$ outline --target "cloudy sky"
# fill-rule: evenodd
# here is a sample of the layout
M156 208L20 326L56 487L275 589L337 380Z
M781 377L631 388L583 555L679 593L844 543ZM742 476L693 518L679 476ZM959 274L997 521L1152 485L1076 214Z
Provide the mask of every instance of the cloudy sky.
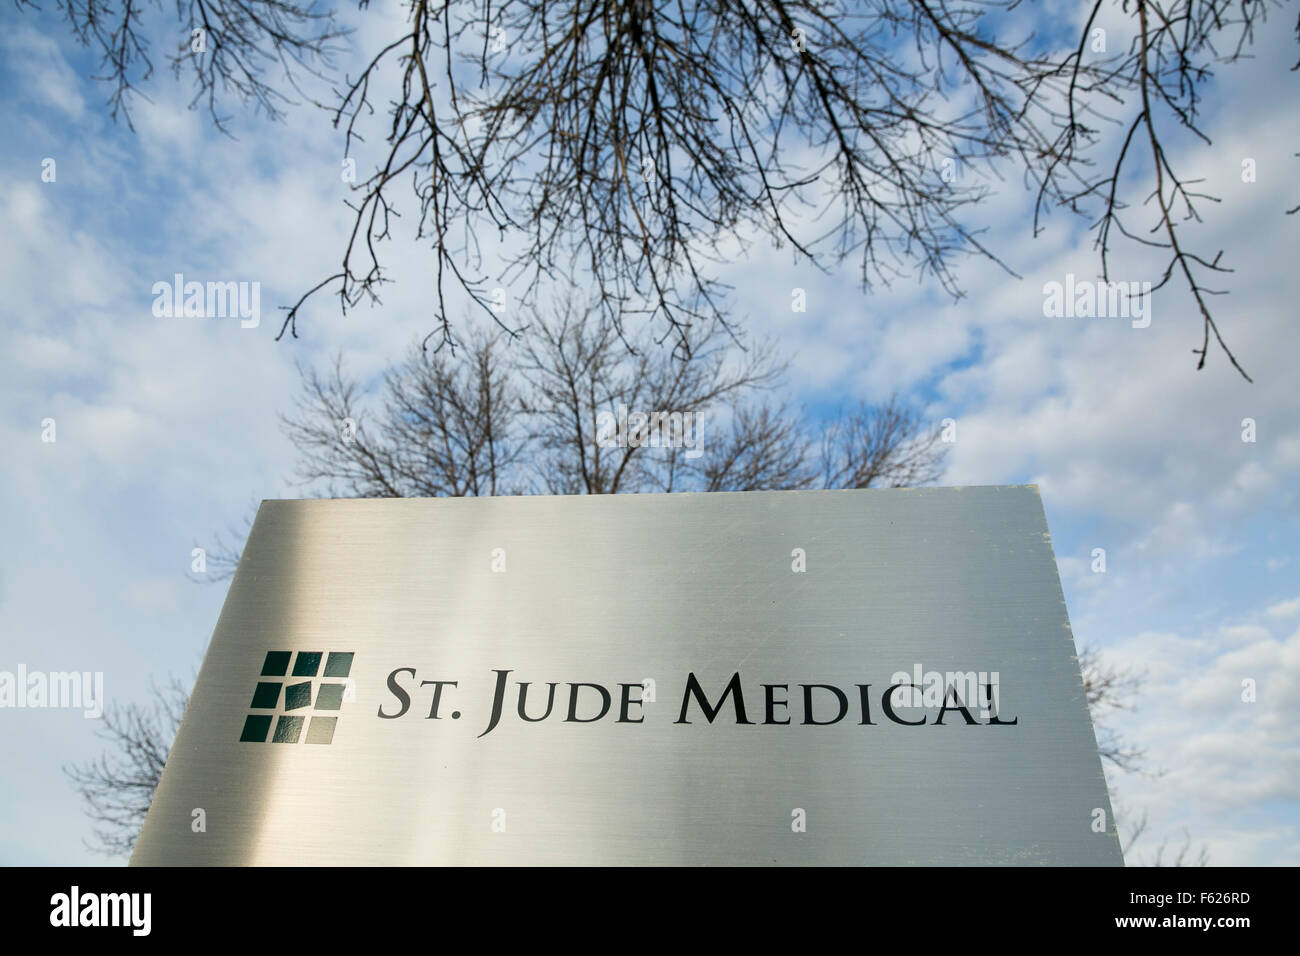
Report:
M1204 118L1213 145L1187 144L1176 160L1222 202L1202 204L1203 224L1186 227L1201 249L1225 249L1227 295L1213 301L1225 336L1255 381L1247 384L1217 351L1196 371L1200 326L1189 297L1177 283L1156 296L1147 329L1119 319L1044 318L1043 284L1099 272L1085 221L1057 215L1035 239L1018 176L1009 176L980 215L990 243L1023 279L973 260L959 271L967 296L955 302L931 284L907 280L865 295L850 262L827 277L760 241L720 273L736 289L734 312L754 335L774 337L793 358L792 388L811 407L899 392L958 425L945 484L1038 483L1044 500L1077 642L1146 677L1135 707L1115 724L1148 752L1149 774L1110 773L1113 798L1129 822L1146 814L1149 829L1129 855L1137 863L1190 838L1217 864L1300 864L1300 725L1284 712L1300 690L1300 398L1295 372L1298 216L1283 215L1300 200L1295 41L1278 16L1259 37L1255 59L1221 70ZM135 132L109 120L91 62L53 12L20 14L7 6L0 38L5 108L0 117L3 300L0 319L0 670L103 671L109 701L148 700L150 679L193 678L224 598L225 587L190 580L191 549L242 523L259 499L296 496L293 452L276 423L295 395L297 368L343 350L353 370L373 375L430 329L428 250L399 240L387 251L394 280L381 307L341 314L326 296L306 312L297 341L274 342L281 306L334 270L347 221L341 140L314 109L293 109L283 124L237 115L232 140L216 133L163 69L134 111ZM97 723L74 711L0 710L0 864L103 863L83 845L90 826L60 767L98 754ZM261 282L262 323L154 317L152 285L180 271L188 277ZM1131 254L1117 278L1152 279L1153 262ZM378 14L362 19L361 45L370 46L385 30ZM791 289L807 291L807 313L790 312ZM1094 548L1106 549L1106 573L1092 571ZM55 420L57 442L42 441L44 419ZM1244 418L1255 420L1256 442L1242 441ZM44 159L55 159L56 181L42 182ZM1254 159L1255 182L1242 182L1242 161ZM1243 681L1254 681L1255 700L1243 701Z

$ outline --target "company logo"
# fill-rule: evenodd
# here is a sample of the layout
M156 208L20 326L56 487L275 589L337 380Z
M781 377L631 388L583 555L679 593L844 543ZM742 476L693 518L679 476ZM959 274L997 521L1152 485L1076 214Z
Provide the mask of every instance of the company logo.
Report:
M998 714L1000 672L925 672L917 664L913 675L899 671L888 684L854 684L852 690L828 683L764 683L746 693L738 670L723 687L717 678L702 682L693 671L687 674L676 725L690 725L693 707L707 722L776 725L830 726L858 716L858 726L878 726L877 712L887 724L941 727L952 714L960 717L963 725L1017 726L1020 718L1005 719ZM351 652L268 651L239 740L244 742L330 744L333 738L343 702L355 700ZM528 725L553 719L572 724L592 724L617 713L614 724L643 724L649 715L641 709L655 701L652 680L618 683L617 690L597 682L568 682L567 708L556 708L559 681L548 682L544 713L538 703L533 681L510 681L513 669L496 669L487 725L477 737L484 737L515 716ZM387 688L394 701L379 704L377 718L396 721L412 711L413 697L432 685L427 719L459 721L467 714L464 704L454 700L464 681L443 679L418 680L416 667L398 667L387 676ZM897 708L938 709L937 713L903 712ZM762 699L761 713L756 713L755 696Z
M351 652L311 652L269 651L266 656L260 676L272 680L258 680L249 709L260 712L247 715L240 741L257 742L327 744L332 742L338 717L320 714L340 710L349 686L348 680L354 656Z

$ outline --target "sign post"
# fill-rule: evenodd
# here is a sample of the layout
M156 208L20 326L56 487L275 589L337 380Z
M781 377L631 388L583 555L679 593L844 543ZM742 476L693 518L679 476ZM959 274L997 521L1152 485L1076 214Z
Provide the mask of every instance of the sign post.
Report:
M1119 865L1122 859L1042 505L1035 486L808 492L484 498L267 501L260 508L132 860L133 864L826 864Z

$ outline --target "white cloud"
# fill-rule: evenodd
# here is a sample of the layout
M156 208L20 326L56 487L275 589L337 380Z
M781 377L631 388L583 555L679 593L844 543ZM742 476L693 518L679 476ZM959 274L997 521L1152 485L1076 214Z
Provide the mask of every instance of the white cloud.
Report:
M1162 840L1180 841L1184 829L1199 843L1209 843L1213 863L1259 862L1300 863L1294 825L1286 827L1290 842L1256 844L1257 857L1249 861L1243 851L1252 841L1240 839L1242 819L1257 817L1257 806L1300 801L1300 731L1290 713L1300 685L1300 631L1252 622L1223 627L1194 637L1142 632L1107 649L1105 659L1114 666L1146 675L1132 712L1119 712L1113 723L1132 740L1147 747L1154 776L1110 773L1129 824L1145 809L1160 824L1135 847L1135 855L1149 859ZM1270 607L1263 620L1277 620Z
M53 108L72 120L80 120L85 110L85 103L80 91L80 80L65 58L59 45L52 37L43 35L30 25L23 23L15 27L11 22L4 31L2 40L7 67L12 76L21 77L22 83L17 85L37 102Z
M1270 617L1285 618L1300 614L1300 598L1283 601L1269 607L1266 612Z

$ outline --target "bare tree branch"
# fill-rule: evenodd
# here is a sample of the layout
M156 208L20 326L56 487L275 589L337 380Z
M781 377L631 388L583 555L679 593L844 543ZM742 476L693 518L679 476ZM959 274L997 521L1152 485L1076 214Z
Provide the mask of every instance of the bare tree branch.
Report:
M187 703L188 689L178 681L172 678L164 687L153 685L151 702L145 705L131 703L121 707L110 705L105 711L98 734L108 742L110 749L96 760L63 768L84 801L93 825L92 841L87 844L93 851L112 856L123 855L131 851L151 802Z
M1140 771L1145 765L1146 752L1129 742L1110 722L1109 718L1116 711L1133 709L1135 699L1139 693L1145 676L1113 667L1106 663L1099 650L1093 647L1084 647L1079 651L1078 659L1083 678L1086 699L1092 717L1101 758L1123 771Z
M558 282L590 281L605 320L621 331L630 317L685 345L699 324L734 331L718 266L761 238L789 248L797 262L823 270L852 256L864 289L919 271L958 298L957 260L974 255L1015 274L969 223L991 191L973 172L1001 177L1018 170L1035 196L1034 235L1057 207L1092 219L1103 278L1109 281L1117 241L1168 254L1155 289L1177 278L1192 294L1202 331L1197 368L1207 362L1211 336L1232 365L1247 379L1211 311L1207 275L1228 274L1222 250L1197 252L1187 228L1199 222L1198 203L1215 201L1176 170L1169 145L1176 134L1210 142L1200 125L1203 99L1217 68L1245 57L1280 0L1093 0L1077 39L1058 45L1022 26L1020 0L707 0L687 5L675 0L406 0L406 31L367 52L360 73L339 80L329 112L349 157L371 125L382 126L369 177L355 185L354 218L339 266L286 310L282 336L317 292L333 290L343 310L377 299L387 276L379 253L407 188L418 209L414 232L433 252L430 334L440 346L456 342L446 293L454 285L510 333L490 304L484 244L501 254L499 281L519 290L523 308ZM324 76L345 33L329 13L289 0L177 0L174 71L192 77L196 98L224 130L218 102L229 95L276 119L296 94L300 75ZM141 0L56 0L79 40L99 50L113 114L126 116L129 94L153 72ZM1132 28L1128 48L1111 49L1097 23L1120 17ZM1137 183L1151 218L1139 227L1125 198ZM207 39L204 53L191 44L194 29Z

